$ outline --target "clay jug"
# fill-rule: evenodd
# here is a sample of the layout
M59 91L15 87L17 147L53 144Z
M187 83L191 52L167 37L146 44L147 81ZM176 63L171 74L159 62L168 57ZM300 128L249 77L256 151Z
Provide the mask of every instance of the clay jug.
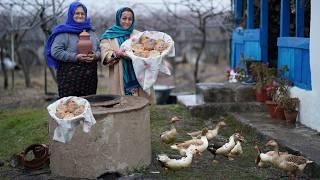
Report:
M92 47L93 47L92 43L90 39L90 34L84 30L82 30L84 31L79 34L79 40L77 44L77 49L79 54L90 54L92 51Z

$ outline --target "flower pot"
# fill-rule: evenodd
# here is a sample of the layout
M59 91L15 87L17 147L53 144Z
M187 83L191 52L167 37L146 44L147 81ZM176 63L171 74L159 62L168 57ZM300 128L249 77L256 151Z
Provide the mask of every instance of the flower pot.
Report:
M285 116L286 120L287 123L294 124L296 122L297 114L298 116L298 111L284 111Z
M272 119L273 117L275 120L276 116L275 109L276 109L277 105L275 102L268 100L264 103L267 105L268 111Z
M256 101L261 102L265 102L267 99L268 98L266 89L264 88L260 88L256 89L256 94L255 92L256 96Z
M276 118L282 120L286 120L284 112L284 109L278 106L275 108L275 110Z

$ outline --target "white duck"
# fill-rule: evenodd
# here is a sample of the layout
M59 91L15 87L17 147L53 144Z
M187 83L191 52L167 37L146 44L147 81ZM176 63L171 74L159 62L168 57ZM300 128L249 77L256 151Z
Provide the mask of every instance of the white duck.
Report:
M175 159L171 158L167 155L165 154L161 154L157 156L157 160L161 163L162 167L166 168L167 169L173 170L177 170L188 167L191 165L193 157L193 155L197 153L198 151L194 145L190 145L188 149L186 149L186 157L183 157L179 159Z
M173 117L172 117L170 122L171 124L171 129L167 131L161 133L160 138L163 143L168 144L169 144L175 141L176 137L178 133L174 125L175 122L180 121L180 118L179 118L175 116Z
M230 152L228 156L230 157L239 156L243 154L243 150L242 147L241 142L245 141L243 137L240 138L235 140L236 141L236 145L234 147Z
M220 121L215 127L214 129L210 130L208 130L208 132L206 136L208 140L210 140L217 136L219 132L219 129L226 126L226 123L224 121ZM193 138L196 138L200 136L201 135L201 131L193 131L195 132L186 133L189 135Z
M182 143L177 143L173 145L170 146L172 150L173 149L178 150L181 155L185 155L186 154L186 150L189 146L194 145L199 152L200 153L206 150L208 146L208 141L206 135L208 131L207 127L202 130L201 138L199 139L193 139L186 141Z
M307 164L314 162L307 159L302 156L298 156L290 154L285 154L281 155L280 156L278 143L274 140L269 140L266 145L267 146L275 147L274 148L275 153L272 160L272 164L276 167L284 171L288 174L288 179L291 179L296 176L297 173L302 173Z
M229 160L233 160L233 159L230 155L231 150L235 147L236 143L236 141L240 139L245 139L239 134L241 133L234 133L233 135L229 137L229 142L224 144L224 145L210 144L207 149L210 153L211 152L214 156L215 159L216 155L223 155L227 157L228 157Z

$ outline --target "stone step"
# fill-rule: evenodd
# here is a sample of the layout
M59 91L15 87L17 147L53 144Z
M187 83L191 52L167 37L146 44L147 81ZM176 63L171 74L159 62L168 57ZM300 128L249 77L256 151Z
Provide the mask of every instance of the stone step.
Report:
M320 158L319 154L320 144L320 135L318 132L298 123L294 124L288 124L284 121L280 120L271 119L268 113L256 113L249 112L245 113L231 113L237 120L243 124L248 126L256 130L260 135L259 139L266 143L268 140L273 139L277 141L279 145L287 151L292 154L301 155L305 157L314 162L306 167L304 172L312 179L314 178L317 179L320 177Z
M195 116L204 118L208 118L213 116L222 115L232 112L266 112L267 110L265 104L257 102L242 102L244 103L239 102L236 102L232 103L208 103L201 105L193 106L189 108L189 110L192 116Z
M240 83L233 83L225 82L223 83L198 83L196 86L196 94L202 95L203 96L203 100L205 103L218 102L250 102L255 101L255 93L254 86L250 85L244 85Z

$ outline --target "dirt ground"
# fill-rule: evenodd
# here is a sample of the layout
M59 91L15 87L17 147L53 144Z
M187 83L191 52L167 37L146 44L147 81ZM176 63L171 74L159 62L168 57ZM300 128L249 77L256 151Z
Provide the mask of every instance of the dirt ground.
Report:
M11 72L9 72L9 88L5 90L4 87L4 77L3 72L0 71L0 110L13 110L17 108L27 108L40 107L47 108L45 107L54 101L53 96L45 94L45 87L44 66L36 66L38 67L33 67L31 77L31 87L26 89L22 71L14 71L14 88L12 85L11 77ZM177 88L174 89L175 92L192 92L194 91L192 87L194 65L190 64L179 64L174 67L171 67L172 72L172 76L160 74L156 84L169 85L173 85ZM208 64L200 64L199 73L200 82L218 82L226 80L225 79L224 71L225 73L226 63L222 63L218 65ZM19 179L63 179L65 178L52 177L48 177L49 169L40 170L40 171L29 172L17 169L2 169L0 173L1 174L7 177L19 177ZM104 94L108 85L105 69L100 68L98 69L99 79L97 94ZM47 92L51 94L53 93L57 93L57 87L48 71L48 75ZM148 178L152 179L152 175ZM135 176L139 178L139 175Z
M220 142L227 142L228 137L235 132L236 128L244 136L246 141L242 144L243 154L232 161L228 161L226 157L218 155L216 158L217 162L213 160L213 156L208 151L204 151L201 155L194 158L190 167L177 171L167 171L161 167L156 158L158 154L165 153L171 155L178 155L177 151L170 149L169 145L162 143L158 135L169 128L168 120L173 116L179 116L182 120L175 125L179 133L176 142L182 142L190 138L186 133L206 127L212 128L213 124L216 124L219 118L214 117L206 120L190 116L187 109L180 105L160 105L151 107L151 135L152 155L151 164L147 167L142 165L128 169L127 173L120 177L115 174L103 174L99 180L104 179L125 179L125 180L140 179L195 179L240 180L273 179L286 179L285 174L279 170L272 168L257 169L254 162L256 157L256 152L253 147L254 142L258 142L257 134L250 128L242 126L239 122L235 122L228 117L225 120L228 126L220 130L217 138L210 140L210 144ZM48 167L35 171L21 169L6 166L0 168L0 177L4 177L7 179L30 180L66 180L71 178L60 177L53 175ZM299 176L299 179L309 179L305 176Z
M161 169L155 158L158 153L168 152L167 147L159 144L159 134L166 126L166 119L173 115L178 115L183 117L188 115L181 109L171 109L165 106L156 106L153 110L153 118L158 118L162 121L153 121L151 125L153 130L152 134L153 144L152 162L150 166L147 170L143 168L134 170L131 175L123 178L126 179L247 179L286 179L280 171L273 169L266 169L258 170L255 168L254 161L255 153L248 154L234 161L227 161L222 157L217 157L221 164L212 164L212 154L205 152L192 166L192 167L177 173L171 172L168 174ZM0 110L13 109L21 107L46 107L52 100L44 92L44 85L43 68L38 67L38 69L33 70L32 79L32 88L25 88L22 73L17 71L15 74L16 79L13 90L10 83L8 91L3 89L3 75L0 76ZM193 65L187 64L178 64L175 68L173 75L169 77L164 75L160 75L157 84L175 85L175 92L193 92L192 84L193 80ZM2 175L11 179L24 179L28 180L43 179L67 179L65 178L51 176L49 168L33 172L10 168L0 170L0 178ZM200 64L199 74L200 82L221 82L226 80L225 75L226 63L222 63L218 65L208 64ZM197 119L190 118L177 127L185 132L193 130L195 128L199 129L212 123L211 120L203 121L197 121ZM99 81L98 94L103 94L108 83L105 79L104 71L99 68ZM48 87L48 92L56 92L56 85L50 77ZM252 151L251 142L244 145L245 151ZM229 129L224 136L219 137L223 140L226 139L233 129ZM104 179L115 179L116 176L110 177ZM302 176L300 179L309 179ZM180 114L171 114L178 112Z

